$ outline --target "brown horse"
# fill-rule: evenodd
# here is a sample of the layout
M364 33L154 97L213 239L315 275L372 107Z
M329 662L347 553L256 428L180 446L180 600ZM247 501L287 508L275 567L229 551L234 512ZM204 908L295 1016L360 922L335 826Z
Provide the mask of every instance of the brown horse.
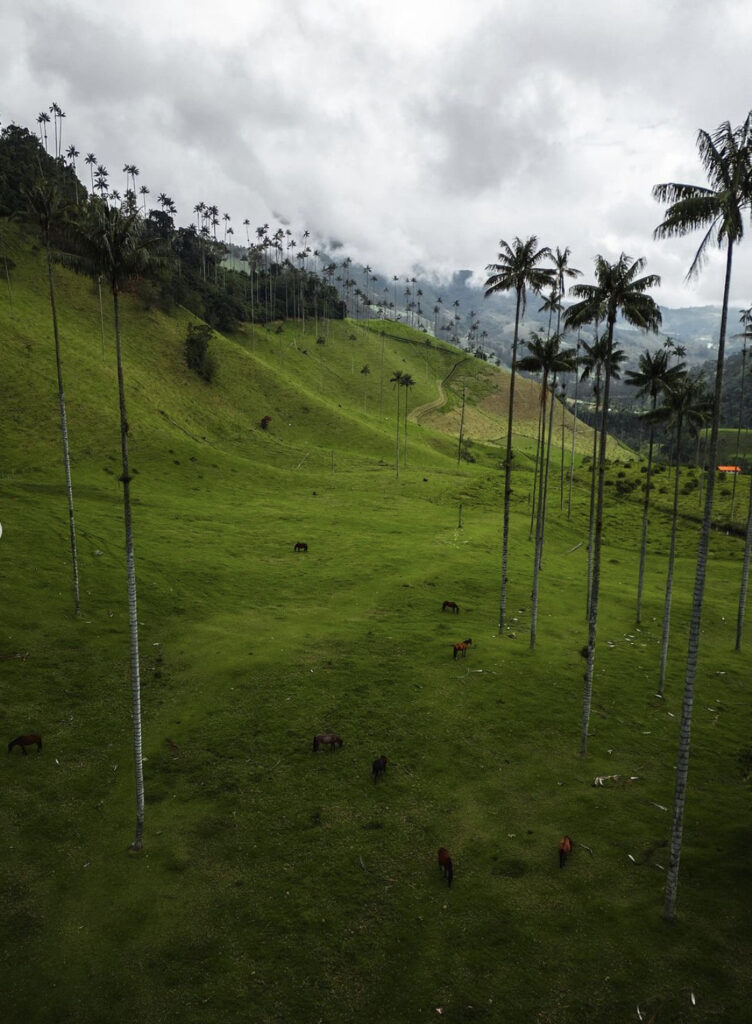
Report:
M560 868L564 868L567 857L572 851L573 843L570 836L565 835L558 844L559 860Z
M271 415L265 415L260 421L260 425L261 429L266 430L268 429L268 426L272 419Z
M372 762L372 773L374 785L380 777L384 777L387 763L387 759L385 755L382 755Z
M472 643L472 639L469 638L465 640L454 644L453 647L453 658L456 659L460 655L465 658L467 649Z
M9 754L15 746L20 746L23 755L27 754L26 746L35 745L39 753L42 749L42 736L34 733L29 735L23 735L16 738L7 745Z
M460 609L456 602L452 601L444 601L442 605L442 612L449 610L454 614L459 614Z
M448 849L444 847L440 847L438 851L438 865L448 883L448 887L452 887L453 875L453 864Z
M318 751L319 747L323 745L328 745L330 752L337 748L341 748L343 744L343 740L335 733L330 733L326 734L318 734L314 736L313 743L313 750L314 752Z
M308 546L306 542L296 542L294 546L294 552L308 552Z

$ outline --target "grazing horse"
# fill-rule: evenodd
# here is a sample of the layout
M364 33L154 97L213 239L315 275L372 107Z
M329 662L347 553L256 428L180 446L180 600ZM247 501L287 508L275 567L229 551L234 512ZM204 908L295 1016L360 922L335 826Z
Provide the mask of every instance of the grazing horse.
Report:
M460 609L458 605L453 601L444 601L442 607L442 612L449 610L454 614L459 614Z
M264 430L268 429L268 426L272 419L271 415L265 415L260 422L260 427Z
M453 864L448 850L444 847L440 847L438 851L438 864L440 871L443 871L443 875L447 879L448 887L452 887L453 875Z
M313 750L314 752L318 751L319 747L323 745L328 745L331 753L337 747L342 747L344 741L335 733L329 733L327 734L318 734L314 736L313 743Z
M382 755L372 762L372 773L374 785L380 777L384 777L387 763L387 759L385 755Z
M565 835L558 844L559 860L560 869L564 867L566 862L567 856L572 852L573 844L571 837Z
M296 542L294 546L294 552L308 552L308 546L306 542Z
M456 659L459 654L465 657L468 646L472 644L472 639L469 638L461 642L455 643L453 646L453 658Z
M34 733L29 735L23 735L16 738L7 745L9 754L15 746L20 746L23 755L27 754L26 747L35 744L39 753L42 749L42 736Z

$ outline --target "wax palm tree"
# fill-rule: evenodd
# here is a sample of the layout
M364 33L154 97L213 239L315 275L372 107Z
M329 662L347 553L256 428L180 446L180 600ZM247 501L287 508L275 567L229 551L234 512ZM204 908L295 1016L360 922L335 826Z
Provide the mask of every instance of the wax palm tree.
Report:
M26 205L25 216L37 223L41 230L46 256L49 293L51 308L55 354L63 461L66 485L72 563L74 602L74 611L77 616L80 610L79 574L69 440L58 321L51 246L51 232L54 225L60 225L65 220L59 192L55 185L41 179L25 195Z
M649 397L651 404L650 411L656 411L658 399L664 392L681 378L684 372L685 363L670 365L670 349L665 347L652 352L645 350L639 357L637 371L626 371L625 381L629 386L637 387L637 397ZM641 609L646 559L647 539L654 444L654 420L648 419L649 429L648 458L646 470L638 580L636 611L636 623L641 624Z
M740 442L743 415L746 369L747 341L752 338L752 306L748 309L740 311L740 321L744 329L741 333L734 337L742 337L741 369L740 378L740 393L737 429L736 452L735 460L738 465L739 460ZM734 518L735 498L738 473L733 474L731 502L729 518L731 522Z
M40 140L43 144L46 152L47 150L47 132L46 125L50 123L50 119L48 113L42 110L37 117L37 123L39 124L40 136Z
M85 159L85 163L90 166L91 180L91 187L92 195L94 192L95 185L94 180L94 169L97 163L97 156L91 152L86 155Z
M136 213L127 213L96 199L91 205L80 243L80 255L76 262L78 268L105 279L111 291L113 302L120 422L124 521L130 633L130 649L137 815L134 849L141 849L143 841L144 815L144 791L141 723L141 693L136 581L130 488L132 478L129 463L128 440L129 425L127 420L120 320L120 294L128 279L146 269L160 240L146 235L143 219Z
M520 318L525 314L527 289L538 295L552 281L553 271L539 267L540 263L552 256L549 247L538 248L537 236L531 236L524 242L516 236L511 245L501 239L498 263L487 265L486 270L489 275L485 283L485 297L505 291L514 291L516 298L512 358L509 392L508 425L506 442L502 552L502 575L498 633L503 633L506 606L510 508L511 502L511 468L513 455L512 440L514 405L514 393Z
M76 205L79 205L79 198L78 181L76 167L76 159L80 154L73 143L67 147L66 154L74 173L74 181Z
M557 334L552 335L546 339L542 339L537 333L531 332L532 341L524 343L530 354L518 360L518 369L528 372L540 373L542 377L540 399L541 404L540 427L540 443L538 505L536 518L535 547L531 612L530 647L534 649L536 639L539 575L545 526L546 502L546 479L550 446L546 450L546 405L549 392L549 380L556 377L559 372L566 372L573 367L574 349L561 349L561 336ZM551 397L553 406L553 388ZM548 457L543 456L547 450Z
M682 434L685 428L693 433L702 428L711 416L712 404L702 376L689 376L684 371L663 388L663 403L651 410L644 416L650 425L651 433L655 424L673 430L674 435L675 463L674 491L663 620L658 695L663 696L668 653L678 513Z
M708 182L706 186L672 183L656 184L652 193L658 201L669 204L663 221L654 231L655 238L670 238L683 236L698 228L706 230L688 272L688 277L697 277L712 244L727 248L708 463L712 467L716 466L728 308L734 246L741 242L744 232L744 218L752 202L751 168L752 116L751 111L742 125L734 129L725 121L711 134L701 129L696 142ZM691 724L713 503L715 473L711 471L708 476L698 552L689 631L688 650L677 762L671 841L663 913L669 921L675 918L690 749Z
M646 291L661 284L657 275L639 276L645 268L644 258L635 260L623 253L615 263L610 263L599 255L595 259L596 285L575 284L569 293L581 300L567 309L564 320L568 327L590 322L601 309L605 309L606 329L605 343L606 349L603 401L598 458L598 474L588 628L587 661L583 705L580 754L585 757L592 696L592 687L597 627L603 521L604 490L609 400L612 371L611 359L614 328L619 315L629 323L645 330L657 330L661 321L660 309Z

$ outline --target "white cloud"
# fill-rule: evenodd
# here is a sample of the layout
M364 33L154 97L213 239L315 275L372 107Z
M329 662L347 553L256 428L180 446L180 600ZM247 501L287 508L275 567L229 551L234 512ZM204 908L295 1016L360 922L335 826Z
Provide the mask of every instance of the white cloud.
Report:
M35 126L37 112L56 100L66 112L65 138L109 167L115 184L125 161L140 167L139 183L172 196L185 223L198 200L215 204L232 215L236 241L242 241L244 217L254 226L284 214L295 231L341 240L352 255L391 276L421 267L447 274L464 266L478 272L496 257L499 239L537 234L543 244L570 246L575 264L588 272L594 254L645 256L664 284L657 297L664 305L717 303L722 285L722 259L716 257L692 289L682 283L698 239L655 243L651 235L663 212L650 196L653 183L669 180L703 181L695 149L696 129L741 121L751 105L747 69L752 33L749 5L730 0L708 5L695 0L634 0L628 5L579 0L456 3L448 0L249 0L241 5L233 0L132 0L127 5L106 0L28 0L22 5L0 0L0 119ZM748 282L752 275L752 239L738 251L733 302L749 306Z

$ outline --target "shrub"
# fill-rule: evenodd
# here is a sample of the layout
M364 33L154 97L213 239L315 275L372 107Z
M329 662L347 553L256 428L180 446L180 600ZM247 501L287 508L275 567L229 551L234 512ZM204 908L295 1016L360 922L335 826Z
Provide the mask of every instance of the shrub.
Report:
M208 349L209 341L213 334L212 328L205 324L193 324L188 326L185 343L185 357L187 366L208 383L212 382L216 372L216 361Z

